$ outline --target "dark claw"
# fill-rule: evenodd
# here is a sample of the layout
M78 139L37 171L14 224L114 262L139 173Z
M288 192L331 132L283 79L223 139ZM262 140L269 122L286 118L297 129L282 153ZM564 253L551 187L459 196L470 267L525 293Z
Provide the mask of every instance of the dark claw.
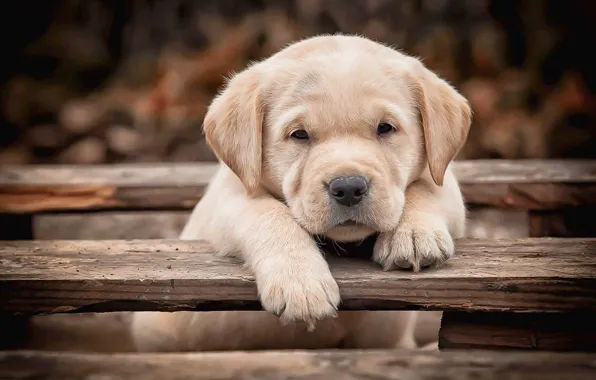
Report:
M423 259L420 264L422 268L423 267L428 267L432 265L435 261L433 258L425 258L427 259Z
M399 267L403 269L411 269L412 267L412 263L411 263L407 260L396 260L395 264Z

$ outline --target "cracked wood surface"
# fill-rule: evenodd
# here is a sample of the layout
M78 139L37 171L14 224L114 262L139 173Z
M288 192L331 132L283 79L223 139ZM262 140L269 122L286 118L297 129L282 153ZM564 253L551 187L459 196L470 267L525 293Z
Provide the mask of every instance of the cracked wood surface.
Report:
M12 313L38 313L149 310L199 310L260 309L253 277L244 270L238 262L213 255L211 247L207 243L167 240L142 240L138 241L29 241L0 243L0 311ZM551 312L596 311L596 239L547 239L463 240L457 242L457 253L443 268L425 270L419 273L404 271L385 272L369 260L329 257L333 274L338 282L342 296L341 309L419 309L477 311Z

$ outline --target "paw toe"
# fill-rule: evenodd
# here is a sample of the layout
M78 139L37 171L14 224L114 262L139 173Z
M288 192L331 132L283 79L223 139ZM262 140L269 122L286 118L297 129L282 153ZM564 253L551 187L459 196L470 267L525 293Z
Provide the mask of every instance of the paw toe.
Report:
M434 266L438 266L443 263L453 255L454 248L452 240L448 232L438 231L409 231L395 231L390 234L380 236L375 247L373 256L373 260L383 266L383 270L391 270L397 268L416 271L416 272L423 268Z

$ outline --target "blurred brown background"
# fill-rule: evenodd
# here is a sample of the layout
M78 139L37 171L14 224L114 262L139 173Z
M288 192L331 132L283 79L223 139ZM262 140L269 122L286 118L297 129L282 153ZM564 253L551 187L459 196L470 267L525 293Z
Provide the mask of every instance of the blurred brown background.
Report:
M245 66L251 60L265 58L291 41L315 34L341 32L362 34L423 57L426 64L458 87L471 100L476 116L470 139L460 158L525 158L596 157L595 121L596 59L593 53L596 34L596 1L562 0L401 0L152 0L21 0L2 3L4 51L0 105L0 164L133 162L213 160L213 156L202 139L200 130L204 111L226 75Z

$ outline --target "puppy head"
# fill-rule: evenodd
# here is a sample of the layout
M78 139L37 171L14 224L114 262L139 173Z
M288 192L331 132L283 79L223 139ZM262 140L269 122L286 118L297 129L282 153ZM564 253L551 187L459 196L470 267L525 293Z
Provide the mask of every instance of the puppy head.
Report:
M471 120L471 111L465 99L454 89L415 59L364 38L343 36L325 36L308 39L290 46L270 58L251 67L233 78L223 93L214 100L205 119L205 131L207 140L221 161L231 168L244 184L249 194L264 189L286 203L297 221L311 234L324 235L336 241L355 241L377 232L387 231L396 227L402 214L406 187L427 170L437 186L442 186L445 170L466 140Z

